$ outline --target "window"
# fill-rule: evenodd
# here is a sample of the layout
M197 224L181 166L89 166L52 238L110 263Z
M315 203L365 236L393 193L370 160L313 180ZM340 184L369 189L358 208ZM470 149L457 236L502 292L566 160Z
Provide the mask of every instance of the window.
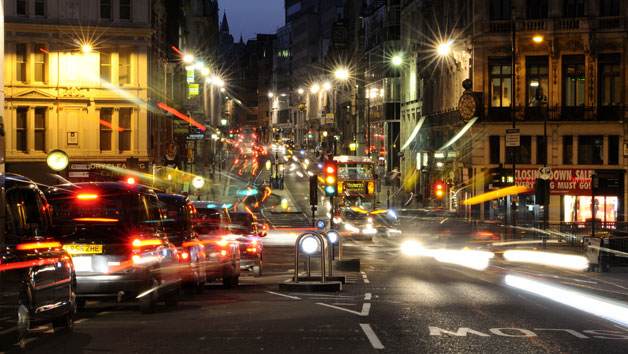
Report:
M546 164L547 162L547 141L545 136L537 136L536 139L537 146L536 155L536 164Z
M45 50L45 46L41 44L35 44L33 47L34 71L34 81L39 82L46 82L46 61L47 57L46 53L41 50Z
M119 53L119 84L131 84L131 58L132 48L128 47L123 47L125 48L120 48Z
M119 113L119 151L122 152L131 150L131 124L132 108L120 108Z
M45 0L35 0L35 16L45 16Z
M100 51L100 75L101 81L107 83L111 83L111 49L104 49Z
M621 81L620 58L618 54L600 55L599 60L599 106L619 106L621 102Z
M570 136L563 136L563 164L568 165L574 164L573 163L573 136L569 135Z
M489 163L492 164L498 164L501 162L500 159L500 148L501 150L500 141L500 136L489 136L489 143L490 159Z
M16 0L16 14L19 15L26 15L27 13L27 1L25 0Z
M600 16L616 16L620 15L620 0L600 0Z
M499 60L491 61L490 68L490 83L491 107L511 107L511 102L512 87L511 82L512 76L510 60L509 58Z
M34 129L35 127L34 136L34 150L39 151L45 151L46 145L46 114L47 108L43 107L35 107L35 112Z
M578 17L584 17L584 0L565 0L564 5L564 16L567 17L571 18Z
M608 138L609 145L608 150L608 164L611 165L618 165L619 163L619 136L617 135L610 135Z
M26 82L26 75L27 53L27 48L26 44L22 43L18 43L16 46L16 80L22 82Z
M548 57L526 57L526 72L527 78L526 78L528 90L527 91L527 97L528 107L536 107L547 104L547 94L549 91L549 83L548 74L549 70L548 65ZM536 100L537 90L542 90L542 97L541 101Z
M584 135L582 136L578 136L578 164L597 165L603 164L603 136L597 135Z
M24 152L27 152L27 119L28 107L18 107L16 111L16 150Z
M108 151L112 150L112 114L113 110L110 108L101 108L100 113L100 151Z
M120 1L119 6L119 18L123 20L130 20L131 18L131 1L129 0L118 0Z
M47 219L41 211L46 208L39 192L31 188L17 187L7 188L6 195L6 205L7 221L6 225L7 237L10 243L17 243L22 242L33 236L44 236L48 225Z
M490 5L490 20L510 20L511 16L511 0L491 0Z
M585 74L584 57L579 55L574 56L563 56L563 76L564 80L563 95L563 105L571 107L578 106L584 106L585 100Z
M100 0L100 18L105 19L111 19L112 17L112 0Z
M548 0L526 0L526 13L528 19L539 19L548 17Z
M522 135L520 138L520 147L507 147L506 154L506 163L510 164L513 163L513 150L514 152L514 159L515 163L520 164L531 164L531 140L531 136L526 136Z

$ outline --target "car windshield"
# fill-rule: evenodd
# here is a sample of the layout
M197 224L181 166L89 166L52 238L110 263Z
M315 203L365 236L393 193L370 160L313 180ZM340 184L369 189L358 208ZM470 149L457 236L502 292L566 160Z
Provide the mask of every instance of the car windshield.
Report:
M196 209L197 210L195 222L195 227L196 231L200 234L214 234L219 232L221 228L221 223L222 223L220 210L216 208L203 208L197 206Z

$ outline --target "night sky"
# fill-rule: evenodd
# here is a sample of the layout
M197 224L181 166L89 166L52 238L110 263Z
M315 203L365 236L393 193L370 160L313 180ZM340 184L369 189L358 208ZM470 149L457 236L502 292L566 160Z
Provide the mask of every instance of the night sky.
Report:
M221 21L225 10L226 10L230 31L236 41L238 41L241 33L245 42L249 39L254 38L257 33L274 34L278 28L284 25L284 0L219 0L219 6L220 10L219 17Z

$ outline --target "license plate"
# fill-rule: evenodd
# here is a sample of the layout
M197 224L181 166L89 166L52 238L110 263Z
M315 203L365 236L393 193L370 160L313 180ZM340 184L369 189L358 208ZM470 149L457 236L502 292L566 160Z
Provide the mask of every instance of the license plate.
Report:
M73 254L101 254L103 251L103 245L83 244L71 244L69 245L64 245L63 247L68 253Z

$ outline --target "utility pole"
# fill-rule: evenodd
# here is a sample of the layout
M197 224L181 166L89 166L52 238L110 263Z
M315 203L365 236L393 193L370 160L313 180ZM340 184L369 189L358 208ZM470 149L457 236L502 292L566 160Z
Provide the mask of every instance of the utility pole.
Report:
M4 125L4 99L5 95L4 78L4 70L0 70L0 147L0 190L4 191L5 171L5 159L6 153L5 137L6 137ZM0 193L0 245L5 243L4 234L5 226L6 206L4 193ZM4 63L4 0L0 0L0 63Z

